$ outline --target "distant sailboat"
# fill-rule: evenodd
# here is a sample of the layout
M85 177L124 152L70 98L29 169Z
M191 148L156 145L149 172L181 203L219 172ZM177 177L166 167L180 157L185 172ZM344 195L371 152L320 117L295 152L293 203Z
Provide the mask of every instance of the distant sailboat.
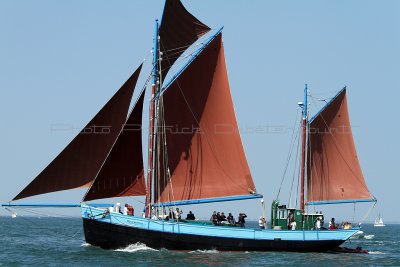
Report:
M379 214L378 218L376 218L374 225L376 227L384 227L385 225L381 216L380 213Z

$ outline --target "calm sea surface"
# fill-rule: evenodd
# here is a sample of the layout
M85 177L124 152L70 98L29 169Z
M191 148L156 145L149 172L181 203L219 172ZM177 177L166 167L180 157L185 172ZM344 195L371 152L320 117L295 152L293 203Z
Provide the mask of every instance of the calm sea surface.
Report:
M0 266L24 266L28 265L35 266L271 266L394 266L400 266L400 225L390 225L380 228L375 228L369 224L363 227L366 236L361 239L348 241L344 244L348 247L354 247L359 246L370 251L370 254L300 253L274 252L228 252L206 251L178 252L163 250L154 250L140 244L134 244L126 248L118 250L105 250L87 245L84 241L81 218L47 218L19 217L12 219L8 217L0 217Z

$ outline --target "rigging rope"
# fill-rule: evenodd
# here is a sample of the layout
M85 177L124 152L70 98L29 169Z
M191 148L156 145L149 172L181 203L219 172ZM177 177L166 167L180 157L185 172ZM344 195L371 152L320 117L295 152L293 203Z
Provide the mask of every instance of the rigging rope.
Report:
M375 206L377 202L374 202L374 203L370 208L366 214L359 223L360 226L363 222L364 222L371 212Z
M167 65L164 69L161 69L161 63L160 66L160 73L166 70L167 69L172 68L173 65L176 65L184 60L188 57L191 56L199 50L194 48L199 47L197 46L205 44L202 42L196 42L193 47L194 50L186 55L183 53L189 49L186 49L193 45L193 44L187 46L183 46L178 48L167 50L161 50L162 53L179 49L183 48L187 48L185 49L183 49L178 52L173 53L169 55L170 54L166 53L162 56L165 56L168 63L168 67ZM182 54L176 57L172 57L170 56L176 55L183 50L184 51ZM160 47L163 47L163 44L161 38L160 39ZM178 59L181 58L180 60L175 60L172 65L171 62L171 61L175 59ZM160 81L160 85L162 84Z
M283 183L285 179L286 173L287 172L291 157L294 149L294 145L295 141L297 138L297 134L295 135L296 126L298 118L299 113L299 109L297 109L297 111L293 127L292 128L292 132L291 141L289 147L289 151L286 163L281 181L279 189L277 194L276 199L278 199L282 188Z
M299 162L298 160L300 152L300 137L301 121L299 126L297 134L296 133L297 139L297 146L295 160L295 164L293 172L291 187L289 197L289 204L290 206L292 201L291 199L293 190L294 182L297 175L297 182L299 182L300 169L300 165L299 167L297 166ZM296 204L295 207L297 206L297 201L296 199ZM297 198L298 194L296 194L296 198Z
M72 221L76 222L78 218L74 218L73 216L66 216L61 214L53 213L54 214L58 216L51 215L52 213L47 213L34 211L30 209L22 207L14 207L13 209L17 209L20 212L24 212L41 216L45 217L61 219L67 221ZM75 238L79 233L82 233L82 228L78 227L80 228L72 235L70 235L66 236L64 232L58 231L48 231L50 232L59 235L63 237L63 240L71 240ZM34 225L38 226L40 224L36 221L28 218L30 217L25 217L24 215L20 215L16 218L20 218L28 222L32 225ZM40 227L38 229L48 230L48 228ZM8 211L16 213L10 208L7 208ZM67 229L64 226L63 230ZM80 240L84 241L83 239Z

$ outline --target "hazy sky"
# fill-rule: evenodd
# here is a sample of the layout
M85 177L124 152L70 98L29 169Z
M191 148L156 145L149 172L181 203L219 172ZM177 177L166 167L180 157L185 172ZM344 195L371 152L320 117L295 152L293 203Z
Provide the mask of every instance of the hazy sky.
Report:
M373 220L380 211L385 221L400 221L396 197L400 184L398 171L400 146L398 135L400 131L398 105L400 94L400 1L394 1L213 1L209 0L195 1L183 0L184 6L202 21L214 29L224 26L223 37L233 99L247 157L257 189L264 196L269 214L271 201L276 196L283 173L291 139L291 133L298 110L297 102L302 100L304 84L308 83L311 94L317 98L329 98L344 86L348 86L348 100L356 147L367 185L379 202L367 220ZM152 47L154 20L162 15L163 1L0 1L0 202L7 202L19 192L57 155L104 104L149 53ZM183 207L184 211L191 209L201 217L208 217L210 212L215 209L227 212L246 211L251 219L260 215L259 200ZM20 202L79 202L85 191L76 190L34 197ZM328 217L334 216L345 219L353 218L353 204L338 206L320 206L316 210L323 210ZM287 202L293 166L289 166L288 174L281 197L281 202ZM362 203L357 207L356 220L361 219L371 205ZM139 208L142 204L126 197L122 202L129 201ZM64 213L79 216L79 209L72 209ZM312 113L323 104L313 101Z

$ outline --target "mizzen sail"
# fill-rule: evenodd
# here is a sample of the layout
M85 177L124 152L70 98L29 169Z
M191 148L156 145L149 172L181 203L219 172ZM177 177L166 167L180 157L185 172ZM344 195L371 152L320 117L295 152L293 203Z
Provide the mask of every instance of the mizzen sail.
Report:
M160 50L162 53L161 70L162 68L161 74L164 78L173 64L184 51L198 39L210 30L208 26L204 24L186 10L180 0L166 0L161 23L159 30L160 42Z
M133 92L141 69L141 65L116 93L84 128L55 159L26 187L12 200L16 200L36 195L58 191L88 186L92 182L120 132L126 119Z
M143 91L133 109L126 122L111 151L98 174L95 180L85 196L83 200L87 201L96 199L126 196L138 196L146 194L142 153L142 114L144 97L145 93Z
M222 42L222 36L220 32L200 54L164 92L160 98L160 105L158 117L157 142L159 160L155 160L160 164L156 168L155 188L156 202L165 202L223 197L230 196L250 195L256 192L243 148L234 111L229 85Z
M349 202L361 200L372 200L374 199L367 187L358 159L352 134L348 111L346 95L346 87L338 95L327 104L324 109L313 118L309 124L308 165L307 199L309 203L318 202Z

